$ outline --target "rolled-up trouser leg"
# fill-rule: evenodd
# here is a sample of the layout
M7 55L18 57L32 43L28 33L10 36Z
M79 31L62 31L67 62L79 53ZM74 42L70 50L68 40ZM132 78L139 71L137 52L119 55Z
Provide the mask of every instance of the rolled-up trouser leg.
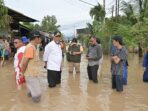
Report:
M32 100L35 102L39 102L41 97L41 90L40 86L39 79L38 77L26 77L26 83L27 87L31 94Z
M73 64L73 62L69 62L68 64L69 68L69 73L73 73L73 67L74 69Z
M80 63L74 63L74 65L76 73L80 73Z

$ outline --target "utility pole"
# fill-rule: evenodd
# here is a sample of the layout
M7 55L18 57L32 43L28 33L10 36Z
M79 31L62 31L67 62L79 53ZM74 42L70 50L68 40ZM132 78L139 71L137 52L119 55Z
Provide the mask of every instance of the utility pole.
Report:
M119 16L119 12L120 8L119 10L120 5L119 4L120 4L120 0L118 0L118 14L117 16Z
M118 12L118 0L116 0L115 7L116 5L115 15L117 18Z
M112 19L114 15L114 4L112 7Z
M105 3L105 0L103 0L103 6L105 11L105 5L106 7Z

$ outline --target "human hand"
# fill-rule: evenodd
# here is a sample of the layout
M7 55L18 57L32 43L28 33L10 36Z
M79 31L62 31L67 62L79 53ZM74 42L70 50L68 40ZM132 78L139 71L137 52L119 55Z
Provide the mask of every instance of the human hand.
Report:
M77 52L73 52L72 55L77 55Z

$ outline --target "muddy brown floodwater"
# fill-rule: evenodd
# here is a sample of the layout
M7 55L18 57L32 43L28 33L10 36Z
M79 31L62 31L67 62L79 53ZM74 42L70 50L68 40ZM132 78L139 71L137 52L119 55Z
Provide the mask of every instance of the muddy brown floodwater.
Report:
M4 67L0 69L0 111L148 111L148 83L144 83L142 80L143 73L143 69L141 66L141 61L136 54L129 54L129 64L128 81L128 85L124 87L124 92L120 93L116 92L116 91L111 89L111 84L110 63L110 59L108 56L104 56L104 59L101 72L99 79L99 83L95 84L88 80L86 69L87 65L87 61L84 56L82 57L81 68L81 75L72 74L68 74L68 69L66 59L63 65L62 80L61 85L59 85L55 88L47 88L46 72L43 68L43 61L40 69L41 73L40 79L42 90L42 97L41 102L36 104L31 101L31 99L26 96L26 89L25 84L22 90L18 91L17 92L14 80L13 67L11 60Z

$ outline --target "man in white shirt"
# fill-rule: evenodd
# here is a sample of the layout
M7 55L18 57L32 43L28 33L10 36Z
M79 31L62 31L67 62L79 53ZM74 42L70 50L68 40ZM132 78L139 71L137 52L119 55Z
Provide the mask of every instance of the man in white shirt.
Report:
M46 69L47 67L47 77L48 83L49 85L47 86L51 87L55 87L57 83L58 84L61 83L61 72L62 56L62 52L60 43L61 37L61 32L57 31L54 34L53 40L49 43L46 45L45 50L43 57L45 64Z
M14 62L15 76L16 81L17 89L20 90L22 86L25 81L25 79L23 75L22 76L21 67L21 63L25 49L26 48L25 44L28 40L26 37L25 39L23 38L19 39L21 38L15 38L14 41L14 45L17 50L17 52L15 54L14 58Z

